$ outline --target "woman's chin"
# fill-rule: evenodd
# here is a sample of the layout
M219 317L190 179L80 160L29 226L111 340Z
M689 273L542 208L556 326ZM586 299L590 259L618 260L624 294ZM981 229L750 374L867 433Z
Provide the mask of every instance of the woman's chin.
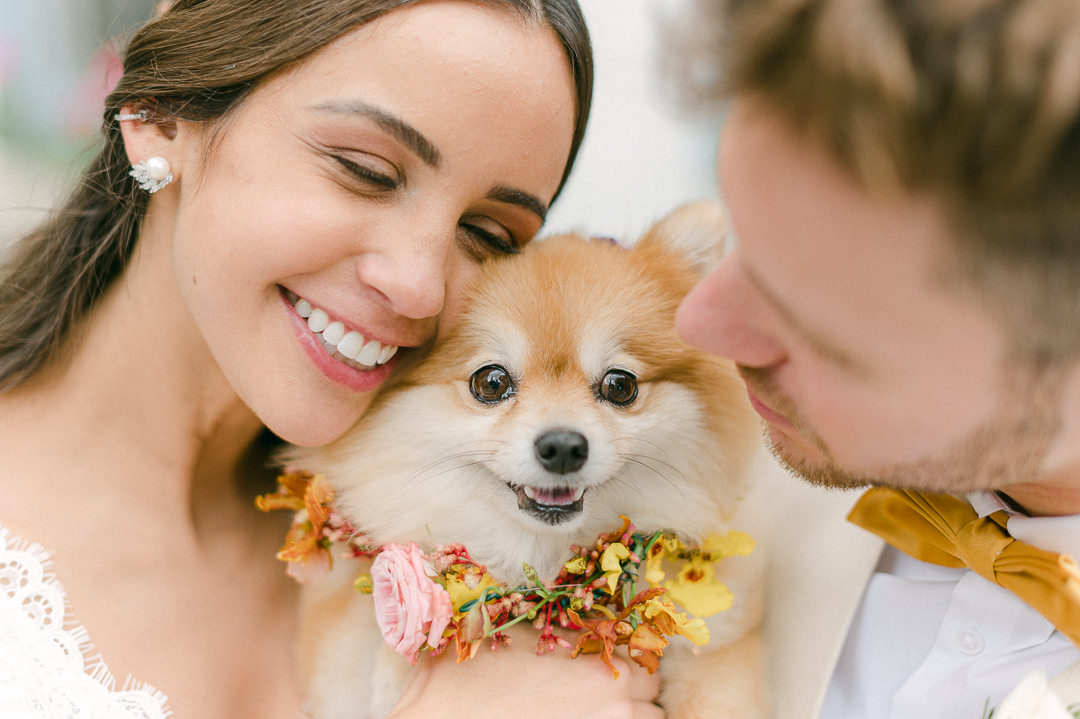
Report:
M317 408L311 405L307 410L288 409L261 417L267 428L283 441L294 445L306 447L315 447L329 444L343 435L356 423L366 410L371 400L371 395L363 397L357 397L346 407L339 406Z

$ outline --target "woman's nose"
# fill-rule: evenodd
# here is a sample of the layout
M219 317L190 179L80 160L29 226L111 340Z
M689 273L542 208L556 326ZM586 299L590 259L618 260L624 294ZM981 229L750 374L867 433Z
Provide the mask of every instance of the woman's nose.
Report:
M713 354L732 359L738 364L750 367L766 367L778 365L786 358L785 349L771 330L771 313L753 286L739 271L733 260L728 257L711 274L697 284L681 303L676 316L676 325L679 332L688 343Z
M440 229L431 223L417 223L408 224L398 233L390 232L376 251L363 253L358 259L358 274L360 281L380 294L392 311L401 316L413 319L422 319L436 316L442 311L446 297L446 289L453 259L454 225L450 225L450 229Z

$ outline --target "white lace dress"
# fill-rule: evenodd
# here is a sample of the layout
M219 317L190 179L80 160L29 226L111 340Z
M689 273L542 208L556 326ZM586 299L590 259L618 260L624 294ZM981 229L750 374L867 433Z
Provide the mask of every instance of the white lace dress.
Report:
M120 688L100 656L94 654L87 631L66 611L64 589L52 573L50 557L41 546L16 538L0 524L0 715L5 719L163 719L171 715L164 695L150 686L137 684L129 678Z

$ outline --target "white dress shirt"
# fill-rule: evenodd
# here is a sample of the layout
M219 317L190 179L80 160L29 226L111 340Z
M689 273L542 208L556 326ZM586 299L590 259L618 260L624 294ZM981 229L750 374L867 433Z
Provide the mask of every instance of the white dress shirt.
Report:
M1028 671L1041 670L1051 677L1080 660L1080 650L1045 619L1010 592L968 570L952 569L923 562L887 546L868 586L847 637L826 696L821 719L930 719L934 717L982 719L986 709L996 706ZM1013 536L1041 548L1080 558L1080 516L1054 517L1028 517L1016 514L992 493L974 493L968 497L981 517L1002 509L1009 513L1008 528Z

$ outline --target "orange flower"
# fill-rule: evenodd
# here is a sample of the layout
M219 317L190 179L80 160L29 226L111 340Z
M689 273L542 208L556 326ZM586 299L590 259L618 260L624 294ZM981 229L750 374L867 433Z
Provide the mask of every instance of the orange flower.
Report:
M644 618L649 621L660 631L670 636L678 634L688 638L695 644L702 646L709 642L709 631L703 619L696 617L692 619L688 618L686 613L678 612L672 603L663 597L654 597L647 600L642 613Z
M307 487L312 479L312 474L305 472L288 472L277 477L278 489L274 494L256 496L255 502L256 506L259 510L266 512L281 509L290 509L294 511L304 509L304 499Z
M286 573L299 583L306 583L317 580L330 571L332 564L332 556L330 551L324 547L314 546L308 552L300 554L297 547L290 548L290 553L284 550L277 555L279 559L288 562Z
M616 645L626 643L626 638L632 634L633 629L631 625L622 618L597 620L588 620L581 617L571 609L566 611L572 621L577 625L583 628L571 653L572 659L580 654L600 653L602 661L607 665L612 672L614 678L618 680L619 674L611 660Z
M659 668L659 658L663 655L663 650L669 643L662 633L648 623L641 623L631 635L628 642L629 657L637 664L647 669L650 675Z
M332 558L329 548L330 541L323 536L323 530L329 518L334 493L323 477L304 472L288 472L278 477L279 488L275 494L256 496L256 507L262 511L271 511L277 509L288 509L296 512L293 523L276 558L289 563L287 573L301 583L308 582L325 574L332 567Z
M328 520L330 515L330 511L334 497L334 490L325 480L322 476L314 476L306 487L304 495L304 503L308 516L309 521L311 521L316 532L320 533Z
M462 662L475 656L479 649L483 638L491 628L491 621L485 604L478 601L470 609L457 623L457 630L454 635L458 657L457 661Z

